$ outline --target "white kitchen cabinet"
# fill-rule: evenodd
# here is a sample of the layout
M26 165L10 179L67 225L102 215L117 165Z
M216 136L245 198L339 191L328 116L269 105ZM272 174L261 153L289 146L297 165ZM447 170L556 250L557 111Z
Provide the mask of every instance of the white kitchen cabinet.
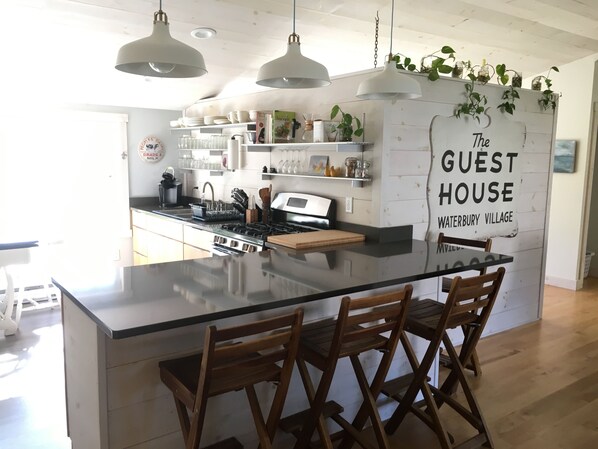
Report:
M149 232L147 236L147 262L151 264L183 260L184 251L183 250L183 242Z
M185 260L205 258L211 256L211 252L186 244L184 244L183 249L183 256Z
M208 231L196 228L178 221L147 212L132 209L133 253L133 265L138 265L211 257L211 250L214 234Z

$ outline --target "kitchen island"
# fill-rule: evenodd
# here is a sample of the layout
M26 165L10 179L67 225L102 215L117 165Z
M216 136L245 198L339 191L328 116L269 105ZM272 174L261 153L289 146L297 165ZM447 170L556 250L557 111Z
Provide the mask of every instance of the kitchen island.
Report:
M359 296L395 288L406 283L414 283L414 296L437 294L439 276L512 262L513 257L491 253L486 253L416 240L407 240L394 243L361 243L307 252L277 250L125 268L74 266L65 274L56 273L53 280L63 293L63 312L68 426L74 449L113 448L182 448L182 439L172 397L159 380L158 361L193 352L201 347L205 326L216 321L220 327L281 313L302 305L307 321L335 315L338 310L338 299L344 295ZM246 445L255 443L255 433L249 414L242 392L210 400L202 446L233 435ZM331 396L342 394L344 403L359 405L358 393L351 376L337 376L339 380L331 389ZM298 377L293 379L283 417L308 405ZM399 352L390 375L404 372L408 365ZM258 393L267 402L273 391L265 385ZM394 410L394 403L380 409L383 418ZM276 447L285 447L285 434L277 434ZM365 361L366 370L376 366L378 361L374 357ZM351 369L341 363L338 369Z

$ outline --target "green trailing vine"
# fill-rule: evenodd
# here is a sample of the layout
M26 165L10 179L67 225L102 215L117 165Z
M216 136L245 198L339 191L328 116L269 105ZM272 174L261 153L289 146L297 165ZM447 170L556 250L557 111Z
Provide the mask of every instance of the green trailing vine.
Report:
M516 108L515 101L520 98L519 92L514 88L517 83L513 82L503 93L501 99L504 100L503 103L499 104L497 107L501 112L505 113L513 114ZM507 72L511 71L517 75L514 71L506 69L506 64L498 64L496 67L496 71L498 82L504 86L508 83L510 77ZM515 81L515 75L512 80ZM521 86L520 82L518 86Z
M449 74L453 71L453 65L446 64L447 60L451 60L455 61L455 51L449 46L445 45L439 50L423 58L421 62L421 71L424 73L428 73L428 79L435 81L440 78L440 73ZM432 57L433 59L429 67L424 66L425 59ZM443 56L438 55L439 51Z
M471 81L465 85L465 90L466 102L457 105L455 111L455 116L460 119L461 115L469 115L479 123L480 121L480 115L484 113L486 108L487 100L486 96L475 91L475 82L477 78L475 74L471 73L467 75Z
M423 58L419 70L410 57L398 53L393 56L395 62L398 69L410 71L414 72L427 73L427 77L432 81L437 81L440 77L440 73L449 74L454 70L452 65L445 64L446 61L451 59L455 61L454 50L449 46L443 46L441 49ZM425 66L423 62L425 59L430 57L434 58L429 67ZM440 52L443 56L438 55Z
M552 85L552 81L549 77L551 71L559 72L558 67L552 66L549 70L546 76L540 76L535 78L534 80L539 79L539 81L544 80L546 87L546 89L542 91L542 97L538 100L540 105L543 110L547 110L550 106L553 111L556 107L555 93L551 89Z
M456 61L455 52L450 46L446 45L440 49L422 58L419 70L412 58L399 53L393 56L397 69L414 72L425 73L430 81L435 81L439 79L441 74L449 74L459 79L463 70L467 70L467 77L471 81L464 85L466 101L457 105L455 109L455 115L459 118L463 115L468 115L480 123L480 115L484 113L488 102L487 97L476 90L476 83L484 85L495 75L499 84L507 87L501 97L503 101L496 107L503 113L513 114L516 109L516 101L521 98L517 88L521 88L522 80L520 74L513 70L507 69L505 64L498 64L495 69L484 61L482 66L472 66L471 61ZM555 94L552 89L552 81L549 77L551 71L560 71L554 65L548 72L546 76L542 75L535 78L532 84L532 90L541 90L542 79L546 87L538 101L540 106L544 110L549 108L556 109L556 103ZM427 67L424 63L427 58L432 58L431 62ZM488 74L488 68L495 70L493 74ZM454 62L452 66L446 63L451 60ZM509 76L508 72L513 72L513 77ZM507 86L510 79L512 84ZM474 72L477 67L479 72Z

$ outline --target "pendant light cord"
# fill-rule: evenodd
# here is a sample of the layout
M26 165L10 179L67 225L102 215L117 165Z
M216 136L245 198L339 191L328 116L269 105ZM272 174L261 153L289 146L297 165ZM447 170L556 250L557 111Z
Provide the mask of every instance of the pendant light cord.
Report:
M296 35L295 28L295 22L296 4L296 0L293 0L293 23L292 34Z
M394 24L394 8L395 2L396 1L392 0L391 19L390 39L390 47L389 60L392 59L393 54L392 53L393 34Z

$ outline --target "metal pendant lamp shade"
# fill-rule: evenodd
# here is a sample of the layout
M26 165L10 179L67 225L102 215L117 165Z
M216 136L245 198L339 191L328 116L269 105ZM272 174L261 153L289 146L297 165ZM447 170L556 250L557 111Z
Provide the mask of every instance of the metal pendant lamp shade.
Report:
M394 23L394 0L392 0L392 8L390 38L390 51L384 68L382 72L360 83L356 96L361 99L378 100L413 99L418 98L422 96L421 87L418 81L402 73L396 68L396 64L393 59L392 48L392 42Z
M331 84L328 72L325 66L317 62L302 55L300 49L300 43L299 36L295 32L295 0L293 3L293 32L289 37L287 51L285 55L269 62L263 65L258 72L256 83L263 86L278 88L310 88L323 87Z
M399 72L394 61L391 59L386 62L382 72L360 83L356 96L361 99L378 100L409 99L414 99L422 96L421 87L417 81Z
M160 5L160 10L154 13L153 33L148 37L137 40L123 46L119 51L115 68L124 72L145 76L171 78L187 78L203 76L207 73L203 56L194 48L172 38L170 34L168 20L166 14L162 11Z

